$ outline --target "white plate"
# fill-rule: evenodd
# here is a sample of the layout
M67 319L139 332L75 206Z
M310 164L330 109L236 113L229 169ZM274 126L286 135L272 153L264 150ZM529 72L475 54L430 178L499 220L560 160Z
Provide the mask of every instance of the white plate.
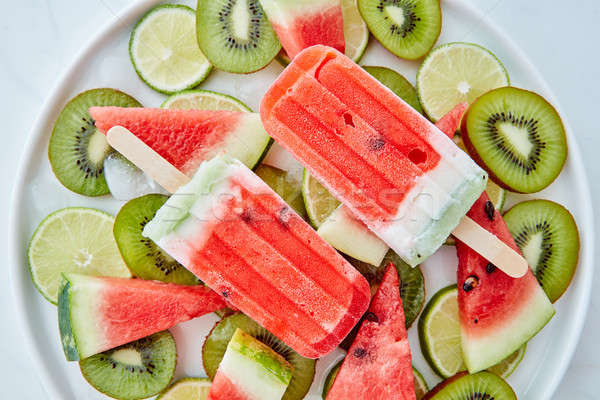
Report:
M159 107L164 97L154 92L138 79L129 61L127 44L132 25L159 0L146 0L136 2L115 19L93 40L63 77L46 104L29 139L26 155L21 166L11 209L10 250L11 279L24 336L45 388L52 399L105 399L82 379L77 363L66 363L62 351L57 327L56 307L45 301L32 285L27 265L26 250L29 238L40 221L54 210L68 206L90 206L116 213L122 204L109 198L92 199L76 195L61 186L51 171L47 157L47 143L55 118L68 100L83 90L98 87L116 87L132 95L149 107ZM510 196L509 201L514 202L529 197L545 197L559 202L570 208L578 223L582 241L582 249L579 267L570 289L556 305L557 315L540 334L531 341L523 362L509 381L521 400L544 400L550 398L568 366L579 337L588 306L593 270L593 234L591 200L575 137L565 120L570 146L569 160L561 176L550 188L534 196ZM454 41L471 41L489 48L501 59L509 71L513 85L541 92L557 107L557 100L523 52L486 17L461 0L444 0L443 5L444 24L439 43ZM282 68L274 62L264 70L249 76L214 72L202 87L231 94L257 110L262 95ZM216 319L211 315L172 328L180 350L177 376L202 376L201 345L204 337ZM456 256L453 248L444 248L424 264L428 298L440 288L455 281ZM402 61L387 52L373 39L363 61L363 65L385 65L398 70L414 82L417 63ZM428 367L420 353L415 323L409 332L414 362L431 386L440 381ZM317 363L317 375L308 399L320 399L323 374L342 353L338 352Z

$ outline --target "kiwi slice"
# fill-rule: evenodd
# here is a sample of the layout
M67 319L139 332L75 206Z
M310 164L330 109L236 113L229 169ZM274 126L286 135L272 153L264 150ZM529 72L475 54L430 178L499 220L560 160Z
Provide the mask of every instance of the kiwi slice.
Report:
M358 6L361 14L371 32L384 47L397 56L406 59L417 59L423 57L431 50L440 34L442 22L442 14L439 0L358 0Z
M376 79L395 93L399 97L420 113L423 113L415 87L403 76L394 70L385 67L369 66L364 66L363 68Z
M82 93L69 101L58 116L51 135L48 149L49 161L58 180L67 188L76 193L88 196L101 196L109 193L109 189L105 180L103 163L106 157L112 150L107 141L105 135L98 131L88 111L91 106L141 107L140 103L130 96L120 91L112 89L93 89Z
M548 200L532 200L517 204L505 213L504 218L511 233L548 297L553 303L561 297L568 287L576 270L580 245L577 226L573 217L568 210L561 205Z
M79 361L80 368L84 377L95 389L113 398L125 400L142 399L158 394L168 386L172 379L175 371L177 358L176 345L173 337L167 330L150 336L118 347L109 351Z
M278 194L288 204L302 217L306 218L306 212L302 192L302 183L295 180L285 171L265 164L261 164L256 168L254 172Z
M331 388L340 369L343 362L343 359L336 364L332 367L327 376L325 380L323 389L322 394L322 398L325 400ZM418 370L413 367L413 376L415 381L415 385L416 399L418 400L422 399L423 395L427 391L427 387L423 377Z
M276 352L282 356L294 367L292 379L284 395L282 400L298 400L303 399L309 390L314 378L316 360L308 359L301 356L279 339L245 315L238 313L224 318L213 327L204 344L202 353L204 368L209 377L213 379L226 350L228 344L233 335L238 328L251 335L270 347Z
M249 73L262 69L272 61L281 49L280 43L258 0L198 0L197 15L197 35L199 47L213 65L222 70L235 73Z
M458 374L443 381L430 391L422 400L466 400L470 399L493 400L517 400L517 397L512 388L501 377L489 372L485 371L470 375L465 372Z
M470 154L481 166L487 170L492 180L503 188L519 193L532 193L540 191L552 183L561 172L567 156L567 142L564 127L560 117L554 107L538 94L514 87L503 87L491 91L478 98L471 106L462 122L461 130L465 146Z
M145 226L155 215L158 209L162 207L167 200L168 196L157 194L150 194L132 200L126 203L116 216L113 231L116 242L123 259L134 275L142 279L155 280L186 285L194 285L200 282L194 275L161 249L150 239L141 235Z

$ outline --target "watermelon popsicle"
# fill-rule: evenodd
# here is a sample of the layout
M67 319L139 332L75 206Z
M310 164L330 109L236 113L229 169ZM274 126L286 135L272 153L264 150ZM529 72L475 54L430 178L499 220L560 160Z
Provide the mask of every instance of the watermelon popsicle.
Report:
M241 310L305 357L317 358L330 352L341 342L367 309L370 298L369 285L361 275L292 210L261 180L239 161L223 156L219 156L202 164L192 180L177 191L157 213L156 217L146 225L144 233L214 290L224 296L231 305ZM132 152L115 142L112 130L109 134L109 143L128 157ZM159 183L165 180L150 173ZM181 173L167 164L176 175ZM144 169L138 160L131 160Z
M488 175L480 168L443 133L416 111L345 56L334 49L324 46L314 46L300 53L267 92L261 105L261 115L266 131L288 150L336 197L410 265L418 265L441 246L485 188Z
M331 46L344 53L345 47L344 27L341 0L260 0L261 4L279 39L288 56L292 59L304 49L317 44Z

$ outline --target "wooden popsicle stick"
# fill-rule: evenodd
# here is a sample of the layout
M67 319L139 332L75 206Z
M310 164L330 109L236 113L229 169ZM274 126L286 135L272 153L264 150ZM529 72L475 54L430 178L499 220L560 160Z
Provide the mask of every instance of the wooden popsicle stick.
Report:
M130 161L152 178L170 193L174 193L182 186L189 182L190 178L186 176L128 130L120 126L116 126L107 131L107 139L109 144ZM496 266L510 276L516 278L523 277L529 267L526 260L519 254L491 233L482 227L466 215L453 233L456 237Z
M154 180L166 190L171 193L175 193L179 188L189 182L190 178L181 172L167 161L151 148L127 129L120 126L116 126L107 131L107 138L109 145L115 149Z
M527 261L517 252L493 234L482 227L466 215L457 228L453 231L453 235L471 248L508 275L514 278L519 278L525 275L529 267Z

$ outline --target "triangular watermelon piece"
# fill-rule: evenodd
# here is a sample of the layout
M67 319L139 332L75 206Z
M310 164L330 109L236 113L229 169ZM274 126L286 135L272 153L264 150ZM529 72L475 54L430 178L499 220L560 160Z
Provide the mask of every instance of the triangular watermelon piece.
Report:
M226 307L226 304L222 297L203 285L193 286L184 286L147 280L100 277L76 274L63 274L63 281L59 291L58 312L59 326L63 347L67 360L74 361L85 358L170 328L178 323L190 320Z
M238 159L251 168L258 162L270 142L270 138L264 129L258 114L235 111L185 110L142 108L103 107L91 107L89 111L98 129L104 133L116 126L121 126L129 130L182 172L190 176L194 173L202 162L222 152Z
M466 103L460 103L457 105L440 119L435 125L439 129L452 139L455 135L455 133L460 127L462 119L470 104Z
M315 45L326 45L337 49L343 54L345 50L345 41L342 8L340 0L312 0L308 1L288 0L261 0L261 4L279 39L288 56L293 59L302 50Z
M383 280L374 297L354 342L351 346L343 363L327 396L327 400L367 399L372 400L416 400L413 377L411 356L399 288L399 280L396 268L391 262L387 267Z
M490 367L501 361L519 348L542 329L553 316L555 311L551 303L531 271L521 278L511 278L466 245L457 240L458 268L457 276L458 288L458 300L462 337L462 347L465 362L469 371L475 373ZM469 211L467 215L484 228L494 234L516 251L520 252L503 219L484 192Z

